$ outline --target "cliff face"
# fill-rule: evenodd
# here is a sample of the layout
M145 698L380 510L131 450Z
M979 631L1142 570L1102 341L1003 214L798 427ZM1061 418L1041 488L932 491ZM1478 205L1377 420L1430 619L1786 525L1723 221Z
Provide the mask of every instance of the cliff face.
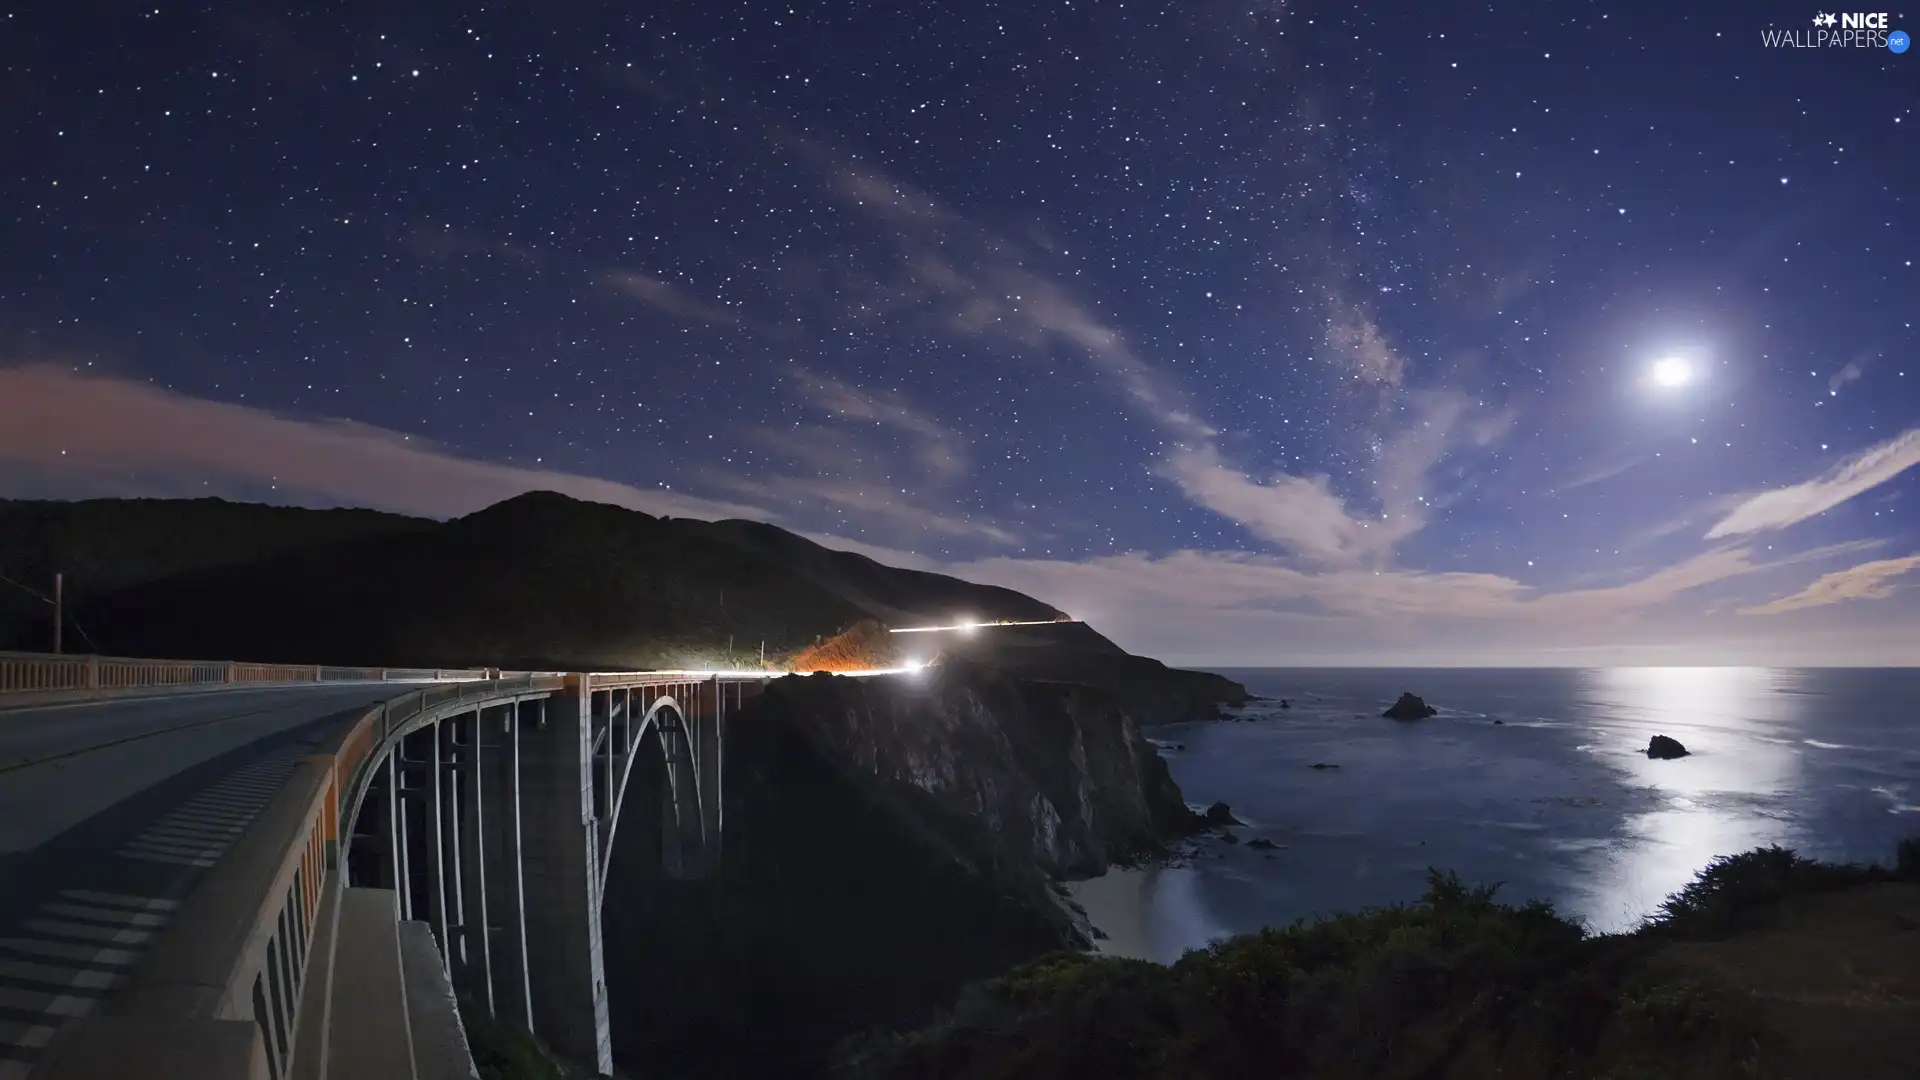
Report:
M1048 877L1098 873L1116 856L1152 846L1185 831L1192 817L1165 768L1117 697L1095 688L1029 682L987 668L963 663L928 670L923 682L819 676L783 678L729 720L726 766L726 833L723 866L708 882L667 882L653 868L657 832L623 823L611 862L605 936L617 1061L689 1077L818 1075L833 1044L871 1026L902 1028L926 1022L964 986L1051 951L1086 944L1050 891Z
M941 811L976 821L987 831L994 854L1031 865L1051 877L1101 874L1115 857L1135 852L1180 833L1190 816L1164 762L1141 735L1139 722L1110 691L1072 684L1031 682L971 663L934 667L917 679L866 680L825 677L781 680L769 690L768 705L799 719L830 756L856 774L885 786L915 789L931 798Z

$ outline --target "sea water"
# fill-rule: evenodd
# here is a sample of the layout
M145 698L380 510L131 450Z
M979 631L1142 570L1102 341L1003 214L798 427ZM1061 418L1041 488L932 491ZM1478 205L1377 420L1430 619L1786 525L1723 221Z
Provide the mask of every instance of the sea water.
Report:
M1417 899L1431 867L1455 870L1470 883L1500 883L1501 900L1545 899L1600 933L1630 929L1715 857L1775 843L1821 859L1890 863L1897 840L1920 832L1920 669L1619 668L1502 670L1271 669L1222 671L1260 695L1292 702L1258 701L1226 720L1151 729L1190 803L1227 802L1244 823L1236 846L1211 838L1171 865L1113 874L1075 889L1116 952L1164 961L1216 938L1325 913ZM1428 721L1396 722L1379 715L1402 691L1415 692L1441 711ZM1692 753L1681 760L1649 760L1643 751L1654 733L1677 737Z

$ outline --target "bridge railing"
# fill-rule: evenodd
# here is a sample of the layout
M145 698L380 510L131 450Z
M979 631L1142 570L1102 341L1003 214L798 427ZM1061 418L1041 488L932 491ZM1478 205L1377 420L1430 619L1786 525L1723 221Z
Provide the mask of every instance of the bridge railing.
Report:
M389 734L429 709L560 688L564 678L541 674L516 674L419 689L367 709L337 732L326 750L301 760L282 789L192 893L116 1004L113 1021L136 1020L155 1028L177 1024L189 1039L196 1025L216 1028L221 1022L250 1021L258 1026L266 1055L266 1076L278 1080L290 1076L302 999L326 889L337 880L344 800ZM110 1052L132 1070L158 1050L120 1032L124 1045ZM206 1077L248 1076L246 1068L225 1069L209 1064Z
M357 667L255 663L231 661L191 661L66 654L47 654L0 651L0 693L114 691L239 685L339 681L438 681L484 679L499 672L486 669L436 669Z

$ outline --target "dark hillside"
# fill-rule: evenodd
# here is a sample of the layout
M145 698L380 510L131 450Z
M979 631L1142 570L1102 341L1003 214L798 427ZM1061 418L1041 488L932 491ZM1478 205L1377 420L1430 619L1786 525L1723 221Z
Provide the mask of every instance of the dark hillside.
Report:
M1054 617L1053 609L1020 594L931 574L894 570L862 557L834 552L776 528L662 518L549 493L529 493L451 522L366 534L227 565L204 565L156 580L144 580L80 605L79 616L103 651L124 654L359 664L596 668L757 665L762 641L772 662L874 613L866 604L923 618L960 607L983 618Z
M720 663L732 634L738 663L756 655L763 637L771 654L835 631L862 614L850 604L745 551L713 542L681 522L535 492L423 531L357 539L250 563L201 569L126 589L88 604L81 615L104 650L122 653L352 664L455 665L606 669Z
M296 550L354 539L426 531L437 525L431 521L361 509L319 510L229 502L215 497L189 500L107 499L72 502L0 500L0 575L50 596L54 572L64 572L66 595L74 609L105 593L190 570L270 558ZM0 648L43 650L50 648L51 618L47 604L11 585L0 585ZM67 635L70 648L83 648L85 643L69 624Z
M1013 590L975 584L939 574L889 567L863 555L830 549L772 525L736 519L707 524L689 523L715 537L778 562L808 580L850 600L888 623L919 621L944 624L963 617L1027 620L1053 619L1062 615L1057 609Z

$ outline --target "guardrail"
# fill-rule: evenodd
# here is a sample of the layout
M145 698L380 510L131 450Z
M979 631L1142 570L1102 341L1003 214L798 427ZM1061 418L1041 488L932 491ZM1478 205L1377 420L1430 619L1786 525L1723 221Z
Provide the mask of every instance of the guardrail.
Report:
M448 680L403 693L363 711L335 732L325 750L302 759L280 791L201 881L115 1002L111 1013L81 1022L102 1025L96 1033L69 1032L67 1038L92 1044L87 1064L53 1071L54 1078L146 1075L153 1059L179 1057L187 1046L206 1069L193 1075L287 1080L295 1071L296 1039L316 939L329 932L319 925L326 896L340 885L342 824L354 810L347 801L366 784L365 772L379 763L378 749L406 726L439 709L558 693L571 683L597 689L776 678L783 673L666 671L567 674L470 669L344 668L0 653L0 701L7 691L86 690L260 682L313 682L333 679ZM247 1065L231 1036L257 1026L260 1040Z
M348 667L255 663L231 661L187 661L87 655L0 652L0 695L14 692L103 691L224 685L342 681L432 681L481 679L500 674L496 670Z
M290 1075L295 1049L295 1032L324 894L339 869L340 833L346 799L388 735L425 712L450 705L560 689L564 677L524 674L422 688L365 710L336 734L328 750L303 759L279 793L263 810L233 848L203 879L115 1004L114 1015L160 1026L178 1024L185 1033L219 1022L250 1021L259 1027L268 1077L279 1080ZM109 1053L123 1058L131 1076L154 1049L134 1038ZM230 1075L212 1065L207 1075Z

